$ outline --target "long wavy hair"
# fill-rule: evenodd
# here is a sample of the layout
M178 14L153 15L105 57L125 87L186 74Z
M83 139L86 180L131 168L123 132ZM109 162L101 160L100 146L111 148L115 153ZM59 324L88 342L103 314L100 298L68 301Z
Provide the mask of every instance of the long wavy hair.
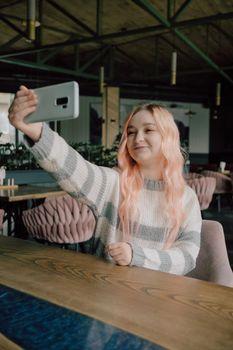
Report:
M140 111L149 111L154 119L158 130L161 135L161 150L164 167L162 173L162 179L164 183L164 195L165 193L164 208L168 222L168 234L165 240L165 248L171 246L177 236L181 222L184 216L184 212L182 208L182 197L184 192L185 184L182 173L183 171L184 159L182 155L180 145L179 132L173 117L165 107L150 103L138 106L130 113L125 122L118 152L118 164L121 174L121 182L120 186L121 192L121 204L119 208L119 215L123 233L127 237L131 236L139 215L137 205L138 195L143 186L144 180L138 164L133 160L129 154L127 147L127 129L130 122L134 115Z

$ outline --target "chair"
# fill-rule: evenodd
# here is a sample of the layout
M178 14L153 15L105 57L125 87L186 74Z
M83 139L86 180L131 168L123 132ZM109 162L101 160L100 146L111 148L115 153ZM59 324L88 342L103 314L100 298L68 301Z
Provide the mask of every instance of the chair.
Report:
M203 177L200 173L192 172L188 172L190 173L185 173L184 176L185 180L191 180L196 178L200 178Z
M214 193L215 194L217 195L218 206L218 210L220 213L221 209L221 195L225 194L229 194L232 193L232 185L231 178L230 178L226 175L215 171L203 170L202 173L205 177L212 177L216 179L216 187Z
M35 239L63 245L75 244L89 240L92 236L95 228L96 221L94 215L87 205L77 201L69 195L65 195L46 199L44 203L34 208L23 211L22 218L24 224L29 234Z
M224 285L229 287L233 287L233 273L229 261L226 247L225 238L222 225L216 221L207 220L203 220L202 224L201 237L201 243L199 255L198 255L195 269L188 273L186 276L219 284Z
M231 180L227 175L214 171L207 170L203 170L201 174L206 177L214 177L216 180L216 187L215 192L218 193L228 193L232 191L232 185Z
M212 200L216 185L216 179L215 179L211 177L205 177L199 174L195 173L187 173L189 174L184 174L184 178L187 184L194 190L197 195L201 210L204 210L208 208Z

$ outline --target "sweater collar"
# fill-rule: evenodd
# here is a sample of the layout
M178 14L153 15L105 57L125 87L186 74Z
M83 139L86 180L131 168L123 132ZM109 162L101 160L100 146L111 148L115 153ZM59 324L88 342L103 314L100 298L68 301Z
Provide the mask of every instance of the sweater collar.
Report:
M148 179L144 179L144 185L143 187L148 190L154 191L158 190L156 191L163 191L164 189L164 185L165 185L164 181L160 180L154 180Z

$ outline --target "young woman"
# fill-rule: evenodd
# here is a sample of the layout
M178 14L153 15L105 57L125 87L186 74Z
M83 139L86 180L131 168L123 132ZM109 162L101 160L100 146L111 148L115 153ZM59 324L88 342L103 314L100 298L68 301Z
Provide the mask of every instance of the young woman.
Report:
M132 265L184 275L194 268L200 245L201 217L199 204L196 196L192 189L186 186L182 175L183 159L180 149L178 130L171 114L163 107L152 104L145 104L134 109L127 119L123 130L123 134L118 153L118 170L97 166L88 162L45 124L40 123L26 124L24 118L35 110L38 102L35 93L24 86L21 86L9 110L9 119L12 125L24 133L26 143L42 168L52 174L60 186L71 195L78 200L84 201L93 211L97 220L96 228L93 234L93 241L91 253L113 261L120 265Z

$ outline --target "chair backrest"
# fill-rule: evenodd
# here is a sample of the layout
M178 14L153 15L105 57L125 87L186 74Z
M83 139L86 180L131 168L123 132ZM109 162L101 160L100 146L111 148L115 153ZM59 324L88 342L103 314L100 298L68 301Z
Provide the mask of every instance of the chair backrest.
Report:
M230 265L226 247L225 238L222 225L219 222L210 220L203 220L202 224L200 252L197 258L196 265L195 269L188 273L187 276L216 283L219 284L231 287L233 287L233 273Z
M0 209L0 230L2 230L3 226L4 213L5 213L3 209Z
M185 176L185 180L188 185L194 190L197 195L201 210L204 210L208 208L212 200L216 185L216 179L212 177L204 177L199 174L191 173L190 173Z
M202 173L205 177L212 177L216 179L216 186L215 193L228 193L232 191L232 185L231 178L224 174L214 171L207 170L203 170Z
M184 173L183 175L185 180L187 181L195 178L200 178L204 176L200 174L195 172L187 172L189 173Z
M66 194L67 195L50 198L40 205L34 208L30 209L24 211L22 216L23 222L28 231L33 237L55 243L66 244L72 244L86 241L92 237L95 227L96 221L94 215L88 206L74 199L70 195Z

